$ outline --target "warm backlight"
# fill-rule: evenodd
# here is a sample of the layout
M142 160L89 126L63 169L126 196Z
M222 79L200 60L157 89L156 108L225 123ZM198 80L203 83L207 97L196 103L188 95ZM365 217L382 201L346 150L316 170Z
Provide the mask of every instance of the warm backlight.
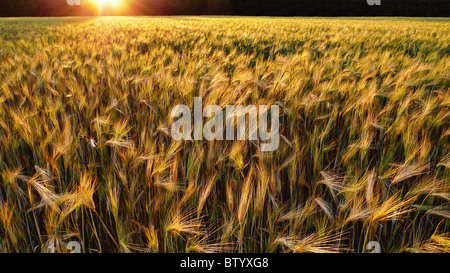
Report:
M100 6L109 5L113 6L121 4L122 0L96 0L97 5Z
M125 9L125 5L124 5L126 0L95 0L93 1L97 9L97 10L100 15L105 14L111 13L115 14L119 14Z

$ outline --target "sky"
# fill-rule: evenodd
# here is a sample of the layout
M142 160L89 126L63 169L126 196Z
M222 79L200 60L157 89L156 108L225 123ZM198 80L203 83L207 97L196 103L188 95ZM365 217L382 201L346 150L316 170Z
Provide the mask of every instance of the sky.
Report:
M0 16L57 16L110 15L245 15L268 16L431 16L448 17L450 13L450 0L0 0ZM75 5L76 1L81 1L79 5Z

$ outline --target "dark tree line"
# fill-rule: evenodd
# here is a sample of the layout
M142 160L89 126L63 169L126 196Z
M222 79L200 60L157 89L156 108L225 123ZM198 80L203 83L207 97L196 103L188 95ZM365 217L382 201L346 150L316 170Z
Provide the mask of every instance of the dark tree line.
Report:
M284 16L428 16L448 17L450 13L450 0L381 0L381 6L369 6L366 0L123 0L128 2L130 7L126 15L202 15L251 15ZM90 0L82 0L82 6L69 6L66 0L0 0L0 16L63 16L86 15L95 15L95 9L85 4Z

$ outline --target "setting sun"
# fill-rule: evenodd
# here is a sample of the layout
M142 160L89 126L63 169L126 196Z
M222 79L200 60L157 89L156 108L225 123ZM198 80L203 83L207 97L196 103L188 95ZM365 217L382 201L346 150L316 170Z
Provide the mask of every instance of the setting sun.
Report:
M121 0L95 0L97 4L98 5L100 6L108 4L112 5L116 5L121 4L119 3L123 1Z
M100 15L108 14L112 12L114 14L120 14L124 11L125 7L125 4L124 6L126 0L93 0L94 5L97 10L97 13Z

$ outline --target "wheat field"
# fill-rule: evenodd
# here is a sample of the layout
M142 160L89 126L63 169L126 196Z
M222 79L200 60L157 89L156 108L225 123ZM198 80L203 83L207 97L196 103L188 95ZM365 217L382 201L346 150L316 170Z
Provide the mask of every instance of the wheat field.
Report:
M450 252L450 19L363 18L359 19L216 17L96 17L92 18L13 18L0 20L0 252L68 252L65 246L69 241L80 242L82 252L315 252L368 252L367 243L379 242L382 252ZM200 96L205 104L280 105L280 144L275 152L261 152L254 141L174 141L169 133L171 108L178 104L192 105L193 98Z

